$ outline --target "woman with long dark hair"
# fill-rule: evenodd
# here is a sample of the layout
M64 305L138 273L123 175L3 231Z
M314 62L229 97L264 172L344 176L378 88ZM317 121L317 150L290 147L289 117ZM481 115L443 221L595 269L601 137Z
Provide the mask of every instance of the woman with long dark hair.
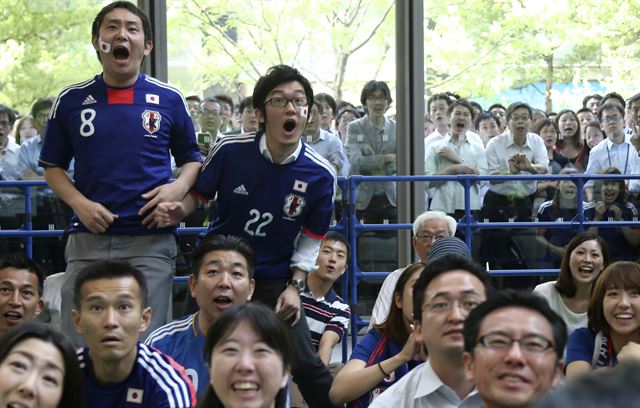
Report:
M411 326L413 320L412 316L413 286L426 266L424 263L418 262L407 267L402 273L396 285L393 295L390 311L386 320L369 331L358 344L354 350L349 361L337 375L331 388L330 395L332 401L335 405L346 403L352 407L367 407L373 399L397 381L421 361L414 361L419 350Z
M560 272L557 280L543 283L535 287L533 292L545 298L553 310L562 317L567 326L568 334L578 328L587 326L587 311L594 282L603 269L608 265L608 251L606 243L595 234L584 232L575 236L568 244L560 266Z
M5 333L0 339L0 406L51 408L81 408L83 404L84 387L76 353L68 339L60 333L45 325L38 323L24 323Z

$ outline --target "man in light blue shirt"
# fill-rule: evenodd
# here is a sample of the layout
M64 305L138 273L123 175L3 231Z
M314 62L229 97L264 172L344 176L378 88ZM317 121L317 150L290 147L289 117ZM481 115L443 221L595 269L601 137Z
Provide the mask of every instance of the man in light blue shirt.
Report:
M18 164L21 171L21 179L26 180L44 180L44 169L40 166L38 162L44 139L44 132L50 110L53 105L53 98L40 98L33 105L31 111L33 118L33 125L36 130L38 135L23 143L20 148L18 159Z
M321 128L320 123L324 107L320 104L314 104L311 110L311 116L306 126L303 139L307 145L311 146L313 149L332 164L336 170L337 175L347 177L350 171L350 165L342 144L339 138L334 134Z

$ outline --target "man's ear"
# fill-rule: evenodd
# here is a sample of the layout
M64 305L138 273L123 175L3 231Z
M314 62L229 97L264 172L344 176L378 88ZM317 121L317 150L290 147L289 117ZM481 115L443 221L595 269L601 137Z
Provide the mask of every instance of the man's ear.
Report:
M554 375L552 383L552 387L555 388L560 385L560 384L562 377L563 372L565 367L564 362L560 359L558 359L555 369Z
M45 308L46 304L45 300L41 297L38 302L35 311L35 316L36 316L40 315Z
M470 353L465 351L464 353L463 351L463 364L465 372L466 379L470 382L474 382L475 377L474 376L475 363L473 357Z
M145 44L144 55L146 56L150 55L151 52L153 48L153 43L151 40L147 40Z
M252 279L250 281L250 289L249 293L247 297L247 302L250 302L254 292L255 288L255 281L256 280Z
M265 117L261 109L255 108L254 110L254 114L259 124L260 123L265 123Z
M412 325L414 336L417 342L424 344L424 338L421 331L421 322L415 319Z
M195 299L196 295L195 296L195 292L197 285L197 278L195 275L191 274L190 273L188 280L188 286L190 291L191 297Z
M74 327L76 332L82 335L84 333L80 324L81 316L81 312L75 309L75 308L73 309L72 310L72 318Z
M147 307L143 309L141 316L141 323L139 331L142 332L146 330L149 326L151 322L152 315L152 311L151 307Z

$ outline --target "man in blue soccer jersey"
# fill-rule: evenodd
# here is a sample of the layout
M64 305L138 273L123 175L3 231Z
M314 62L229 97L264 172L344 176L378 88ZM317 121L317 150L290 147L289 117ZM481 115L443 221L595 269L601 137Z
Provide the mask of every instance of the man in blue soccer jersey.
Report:
M183 319L169 323L150 334L145 343L168 355L184 367L198 393L209 385L209 369L203 353L207 332L221 314L233 304L245 304L250 300L254 290L253 270L255 263L255 255L251 247L241 237L216 235L202 241L191 255L192 273L189 278L189 288L199 307L199 311Z
M78 333L82 334L88 347L78 350L79 363L84 375L86 406L94 408L131 407L195 407L195 391L189 378L182 367L172 359L158 351L138 342L139 334L148 327L152 313L147 303L148 291L145 277L139 270L124 262L104 260L95 262L80 271L75 282L73 297L74 305L73 322Z
M150 301L154 312L149 331L166 323L170 302L172 277L175 269L176 243L173 228L149 230L142 222L159 202L180 200L195 181L200 167L200 157L186 101L177 90L140 72L140 64L153 48L150 21L142 11L129 2L114 2L103 8L95 18L92 28L92 42L103 68L103 73L84 82L68 87L61 92L51 110L40 162L45 168L45 177L50 186L74 211L66 252L67 268L62 290L62 330L69 336L74 335L70 314L73 283L79 270L96 259L125 259L144 272L154 297ZM180 176L171 183L170 151L180 169ZM75 183L71 182L64 171L75 156Z
M305 287L306 274L315 269L315 262L320 242L328 230L333 208L333 197L335 193L335 173L331 164L300 141L313 101L313 92L309 82L295 69L282 64L271 68L256 84L253 94L253 103L260 128L257 133L222 138L212 149L192 190L181 202L159 204L149 225L162 227L175 224L195 209L199 199L206 201L216 198L215 205L216 217L209 226L209 234L232 234L247 238L256 252L257 261L255 271L256 288L253 298L272 306L281 318L291 322L295 343L295 359L292 369L294 381L298 384L306 401L313 407L331 407L327 394L333 379L314 351L309 340L309 331L305 319L301 317L300 293Z

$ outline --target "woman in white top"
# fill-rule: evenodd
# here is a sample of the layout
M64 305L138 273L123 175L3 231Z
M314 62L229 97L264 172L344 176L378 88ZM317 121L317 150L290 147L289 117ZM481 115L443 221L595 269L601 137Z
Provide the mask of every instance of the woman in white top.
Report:
M587 326L587 313L592 285L596 278L608 263L608 250L605 242L595 234L584 232L575 236L567 246L566 250L561 262L560 271L557 281L546 282L536 286L533 292L545 298L553 310L562 317L567 325L568 334L578 328Z

